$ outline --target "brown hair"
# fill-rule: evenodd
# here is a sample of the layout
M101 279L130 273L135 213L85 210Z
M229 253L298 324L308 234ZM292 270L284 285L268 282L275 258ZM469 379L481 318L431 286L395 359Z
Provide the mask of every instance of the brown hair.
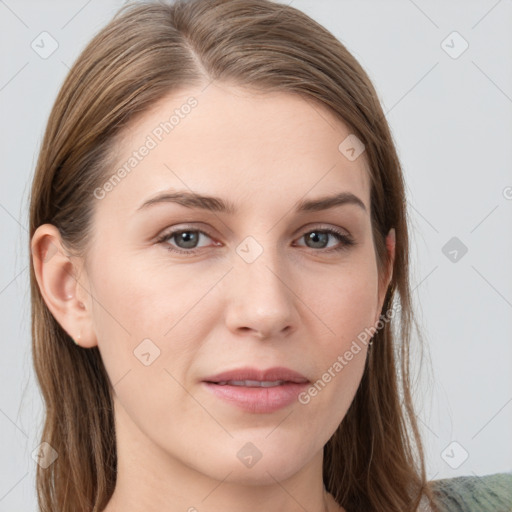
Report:
M383 280L388 258L384 238L391 228L396 228L396 252L393 274L382 309L387 312L398 294L401 308L400 318L388 322L375 334L359 389L343 421L324 448L323 478L326 489L350 512L390 511L404 512L417 510L422 496L432 496L425 475L423 450L413 409L409 365L409 341L414 320L409 283L409 246L405 192L401 167L385 116L369 77L348 50L328 31L299 10L267 0L192 0L173 3L153 2L125 6L88 44L69 72L52 109L40 151L32 187L30 209L30 239L39 225L49 223L57 227L68 250L85 258L93 229L94 190L103 183L116 151L116 142L135 118L171 92L191 86L205 85L211 80L238 85L263 92L283 91L326 106L363 142L371 180L371 218L379 275ZM49 311L40 292L31 265L33 361L46 408L42 438L58 452L58 459L46 469L38 467L36 479L39 506L42 512L97 512L104 509L115 487L117 465L112 397L112 388L97 347L86 350L76 346ZM398 336L391 328L399 321Z

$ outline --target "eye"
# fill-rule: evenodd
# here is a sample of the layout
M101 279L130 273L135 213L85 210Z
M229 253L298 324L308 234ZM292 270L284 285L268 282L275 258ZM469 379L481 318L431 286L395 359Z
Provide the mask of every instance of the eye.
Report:
M157 241L159 243L166 243L169 251L183 254L192 255L197 253L196 245L202 237L210 238L208 234L201 230L182 228L181 229L168 232L162 235ZM174 240L178 246L178 248L174 247L167 242Z
M307 244L313 244L313 246L307 245L308 247L316 249L325 249L330 237L334 238L340 242L340 245L335 246L323 251L324 252L338 251L346 249L356 244L352 237L333 228L323 228L321 229L316 229L309 231L301 237L305 239Z
M352 237L333 228L319 228L307 232L298 239L305 238L307 247L320 250L325 253L347 249L356 244ZM157 239L157 243L161 243L165 244L170 252L186 255L194 255L198 253L202 247L196 247L202 237L211 238L207 233L201 230L185 228L168 231ZM337 240L339 244L329 248L329 238ZM215 241L214 245L219 246L220 244ZM176 245L170 244L172 240Z

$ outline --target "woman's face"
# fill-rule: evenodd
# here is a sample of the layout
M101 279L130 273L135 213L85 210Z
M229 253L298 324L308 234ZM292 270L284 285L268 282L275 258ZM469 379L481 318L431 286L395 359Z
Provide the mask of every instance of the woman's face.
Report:
M274 482L321 461L321 451L344 417L359 385L368 348L357 337L378 320L385 289L378 290L378 273L370 220L370 184L363 153L350 151L350 130L322 107L286 93L256 95L242 89L212 84L203 92L194 88L168 97L137 121L119 147L118 165L109 171L105 185L95 191L94 237L80 281L89 294L76 290L90 316L80 326L83 347L98 346L114 388L118 442L129 446L134 460L144 459L154 467L185 466L213 478L244 482ZM301 209L299 205L344 193L357 197L354 201ZM219 199L185 199L186 193ZM184 193L180 204L168 195ZM318 380L317 393L307 391ZM339 231L340 238L326 230Z

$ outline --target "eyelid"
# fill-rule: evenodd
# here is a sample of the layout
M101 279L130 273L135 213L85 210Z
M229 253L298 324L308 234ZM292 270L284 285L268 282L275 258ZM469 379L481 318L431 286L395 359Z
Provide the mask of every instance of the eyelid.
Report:
M295 232L294 236L307 233L311 231L318 230L332 230L337 231L341 234L348 236L346 237L351 237L350 232L345 228L331 224L319 222L312 222L300 228Z

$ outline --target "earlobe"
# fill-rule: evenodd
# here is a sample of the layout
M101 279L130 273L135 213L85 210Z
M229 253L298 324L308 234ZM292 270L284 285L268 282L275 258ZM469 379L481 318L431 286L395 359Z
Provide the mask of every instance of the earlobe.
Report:
M63 245L61 237L57 228L50 224L44 224L37 228L32 238L31 243L32 262L36 279L42 296L48 308L56 320L75 342L80 333L79 345L88 347L96 345L93 336L86 334L91 332L90 304L86 305L81 297L85 295L85 289L77 279L77 270L70 256Z

